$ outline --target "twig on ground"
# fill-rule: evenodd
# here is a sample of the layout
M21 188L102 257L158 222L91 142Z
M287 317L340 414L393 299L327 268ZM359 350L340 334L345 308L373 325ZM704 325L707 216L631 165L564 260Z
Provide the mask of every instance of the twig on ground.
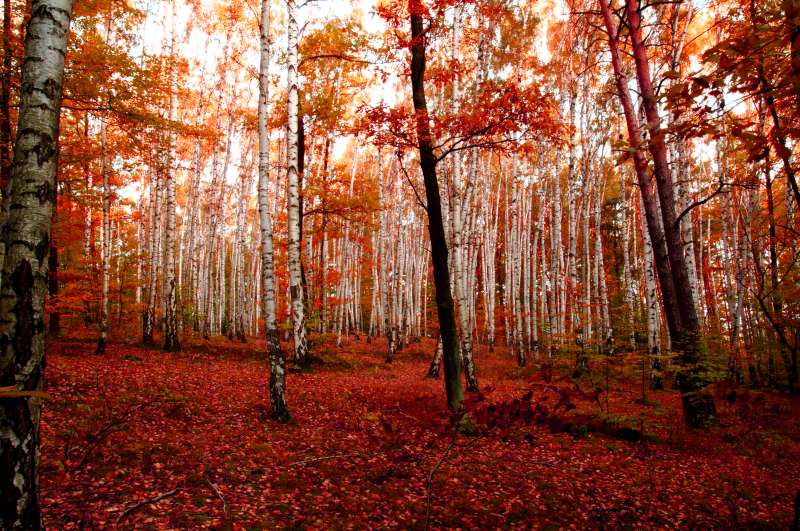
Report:
M436 473L441 466L456 443L457 432L456 430L449 444L438 461L429 473L426 482L426 488L427 500L426 505L425 528L427 531L430 527L430 516L432 500L432 482L434 474Z
M148 499L135 503L124 510L117 518L115 523L119 523L124 518L146 505L156 503L164 499L174 495L182 489L176 487L176 488Z
M415 421L419 423L423 423L424 422L414 416L409 414L404 411L398 405L387 411L395 411L399 414L405 417Z
M216 485L212 482L206 477L206 481L212 489L216 495L222 502L223 504L224 518L226 522L229 520L229 508L227 503L224 497Z
M95 449L111 434L119 430L119 428L127 423L134 412L143 408L149 403L145 402L130 408L118 416L115 417L100 429L87 437L89 444L78 464L74 467L74 471L81 470L87 463Z
M352 453L348 454L339 454L313 458L295 462L285 465L287 468L289 467L308 464L315 462L342 458L355 457L365 456L368 454L358 453Z

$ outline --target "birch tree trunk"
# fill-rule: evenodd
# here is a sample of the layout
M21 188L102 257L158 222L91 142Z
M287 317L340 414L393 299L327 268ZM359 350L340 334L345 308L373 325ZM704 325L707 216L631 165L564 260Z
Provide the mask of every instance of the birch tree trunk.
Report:
M288 90L287 177L288 248L287 252L291 301L294 348L294 357L297 362L305 363L308 353L304 308L304 298L301 265L300 202L298 156L298 108L299 104L298 71L298 51L297 47L298 31L295 0L287 0L288 34L288 75L287 80Z
M261 0L259 96L258 105L259 173L258 196L261 244L261 263L262 303L264 315L266 343L270 367L269 391L272 415L277 420L286 421L291 417L285 398L285 365L284 354L279 344L276 317L276 288L272 229L269 205L269 132L267 128L269 91L270 31L271 14L270 0Z
M39 427L42 400L36 394L42 390L45 348L44 300L47 289L51 220L55 205L59 123L66 45L72 7L72 0L32 0L26 34L17 133L9 183L2 228L4 248L0 297L0 386L17 395L0 398L0 522L3 529L42 529L38 489Z
M101 128L101 170L103 191L102 206L101 247L101 294L100 317L100 333L96 350L97 355L105 353L108 327L110 248L110 199L108 157L106 116L100 116Z
M640 210L642 221L642 229L645 284L645 299L647 318L647 333L648 355L650 359L651 375L650 380L652 390L662 389L663 385L660 373L661 366L660 355L660 328L658 318L659 305L654 268L653 248L644 218L644 206Z
M473 183L473 172L467 172L467 178L464 180L464 163L460 152L456 152L451 155L453 173L452 178L453 189L451 195L452 199L451 218L453 238L452 260L454 281L453 285L457 303L461 358L466 378L468 391L478 391L478 386L473 359L472 330L470 318L469 296L467 289L468 277L475 274L468 269L467 239L469 234L468 227L471 208L470 200ZM458 62L460 58L461 23L463 16L463 7L457 7L454 13L452 51L453 60ZM460 92L460 84L457 76L452 83L452 103L456 110L459 106Z
M629 243L628 233L632 239L636 239L636 234L634 230L629 231L629 208L628 197L626 187L626 173L624 165L620 170L620 190L622 206L621 211L622 220L621 223L623 238L622 236L623 258L623 277L622 288L624 291L624 299L627 316L628 334L628 339L629 345L632 350L636 350L636 342L635 309ZM630 219L630 225L635 225L634 221Z
M567 261L568 277L569 281L566 288L568 296L569 317L568 321L578 347L583 348L582 330L580 320L578 280L577 271L577 221L578 199L580 187L575 170L575 134L571 132L568 155L568 175L567 179L568 189L568 240ZM570 93L569 106L569 114L570 126L575 130L576 104L577 95L574 90Z
M507 251L510 255L511 265L510 269L511 275L510 282L507 282L510 293L509 299L513 309L513 325L512 342L516 351L517 364L521 367L526 365L526 355L522 329L522 288L520 279L522 266L521 234L520 207L518 199L521 195L520 190L522 186L518 173L518 157L515 152L513 160L510 181L510 202L508 207L511 211L511 216L508 247Z
M165 306L164 337L163 350L168 351L179 351L177 304L177 284L175 270L176 210L175 186L176 174L176 158L177 136L174 126L177 108L176 81L176 70L172 59L169 73L170 83L169 117L170 125L166 174L165 250L164 287L166 297ZM171 1L171 33L170 56L175 57L175 0Z
M379 288L378 295L380 322L379 330L387 336L387 353L386 362L391 363L394 357L396 348L392 332L393 324L391 310L389 285L393 278L393 271L390 267L391 260L387 255L388 248L387 241L387 227L386 202L384 196L384 184L383 155L379 149L377 158L379 217L379 231L377 243L377 275L376 279Z
M151 174L150 193L150 206L148 234L148 269L146 294L147 298L145 309L143 313L143 344L152 344L156 313L156 307L158 263L160 256L158 251L160 235L159 224L160 219L159 212L161 193L161 179L159 173L155 171Z
M591 296L592 281L591 238L591 232L590 228L592 188L596 185L589 170L587 160L584 160L584 182L585 192L582 204L583 260L583 296L582 303L584 314L581 332L581 344L576 355L576 374L580 374L588 369L588 360L586 350L587 346L591 341L594 334L593 307Z
M604 354L609 355L613 353L613 336L610 319L608 294L604 262L602 238L602 226L601 217L603 206L603 201L604 183L597 185L597 197L595 207L595 256L597 275L597 285L599 301L599 311L601 318L601 326L602 334L600 338L602 342L601 349ZM596 170L599 176L599 169Z

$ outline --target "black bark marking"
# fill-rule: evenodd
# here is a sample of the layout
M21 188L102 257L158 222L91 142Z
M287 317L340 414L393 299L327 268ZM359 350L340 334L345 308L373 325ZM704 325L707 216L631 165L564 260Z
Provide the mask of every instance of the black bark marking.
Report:
M14 433L13 437L0 439L0 512L3 529L9 529L19 524L24 529L38 529L40 525L38 518L39 511L37 498L34 494L35 478L36 432L30 409L25 398L5 399L0 405L0 425ZM12 310L16 318L16 325L11 338L4 336L0 340L4 352L10 342L14 350L14 363L6 368L2 377L3 384L14 384L16 370L27 363L33 356L32 348L33 338L37 332L33 304L34 276L31 264L26 260L22 260L10 276L10 286L16 296L16 304ZM22 383L24 389L37 389L41 376L41 368L37 367L28 380ZM28 496L27 503L17 506L24 494ZM18 474L22 479L21 488L14 484L19 483Z
M52 51L57 53L63 57L67 56L66 55L66 50L59 48L52 47L48 47L48 49Z
M56 199L55 194L55 190L48 181L44 181L37 189L37 196L39 200L40 205L44 205L48 203L54 204Z
M45 103L42 103L38 105L30 105L29 108L40 109L38 110L53 112L53 110L49 105Z
M35 255L40 264L46 263L45 260L47 258L50 247L49 236L46 231L42 236L39 242L35 247Z
M55 80L51 78L47 78L42 84L41 90L47 95L48 99L54 100L58 98L60 94L61 90L61 85Z
M35 252L35 245L30 242L26 240L13 240L8 247L9 248L16 246L20 246L24 247L31 252ZM12 283L13 281L13 273L12 275Z
M57 153L56 143L49 132L31 128L26 128L21 130L18 138L25 136L32 136L38 138L38 142L35 142L33 147L23 152L26 158L31 153L37 154L37 163L40 167L44 164L50 161L56 157Z
M33 150L37 155L37 162L40 167L44 164L50 162L55 157L57 152L55 143L53 139L49 134L43 133L40 137L40 142Z
M30 263L26 260L22 260L11 275L11 288L15 291L17 303L12 311L16 318L15 332L12 340L15 356L15 365L24 366L32 356L32 340L35 333L33 302L33 288L34 280L33 273Z
M31 7L31 17L28 26L28 30L29 30L34 21L41 23L41 19L47 19L65 32L70 19L70 15L69 11L57 7L44 4L40 4L36 6ZM66 21L67 24L54 15L59 12Z

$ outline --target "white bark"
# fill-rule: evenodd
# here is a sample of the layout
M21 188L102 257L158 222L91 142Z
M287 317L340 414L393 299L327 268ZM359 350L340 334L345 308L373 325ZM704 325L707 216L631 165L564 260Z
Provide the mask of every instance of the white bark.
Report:
M271 17L270 0L261 0L260 27L260 59L258 113L258 131L259 153L258 172L259 176L258 187L258 197L260 232L261 274L262 296L261 303L263 307L266 340L270 367L270 379L269 384L272 416L282 420L289 418L289 411L285 401L285 366L284 355L279 344L276 317L276 289L272 225L269 204L269 131L267 127L269 95L270 28Z
M0 296L0 372L3 376L3 385L10 385L21 391L41 391L44 379L45 329L44 305L47 288L52 214L55 206L59 124L66 44L72 6L71 0L31 0L22 65L17 134L10 177L3 203L2 222L2 278ZM0 529L39 529L42 525L38 488L40 398L30 397L26 399L0 398Z
M177 143L177 135L174 124L177 115L176 72L174 61L171 61L170 72L170 88L169 113L170 129L168 133L168 146L167 165L165 179L166 185L165 239L164 252L165 272L164 285L165 294L164 351L175 351L180 350L178 335L177 296L177 282L175 268L176 210L175 184L177 159L176 155ZM174 57L175 53L175 0L171 1L171 14L170 55Z
M287 84L288 88L287 174L288 265L292 315L294 350L295 359L300 362L305 362L308 352L304 307L304 298L301 267L300 214L298 150L298 100L299 96L298 77L298 51L297 47L298 31L295 0L287 0L288 68Z

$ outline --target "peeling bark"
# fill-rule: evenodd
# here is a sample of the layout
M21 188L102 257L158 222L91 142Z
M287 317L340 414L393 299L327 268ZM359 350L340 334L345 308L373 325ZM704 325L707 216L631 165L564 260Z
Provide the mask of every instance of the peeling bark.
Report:
M301 247L302 241L301 226L302 220L299 177L298 115L299 105L298 70L298 51L297 46L298 32L295 0L287 0L288 38L288 124L287 151L288 191L287 195L288 227L288 262L295 360L299 362L305 362L308 354L304 308L304 286L301 259Z
M22 391L39 391L43 384L45 344L44 302L47 288L51 222L55 201L55 180L58 150L59 117L67 36L72 6L71 0L32 0L31 15L26 34L19 119L7 201L8 211L3 230L5 253L2 269L2 290L0 294L0 386L13 386ZM0 399L0 526L4 529L40 529L42 525L38 489L40 399L32 397Z

